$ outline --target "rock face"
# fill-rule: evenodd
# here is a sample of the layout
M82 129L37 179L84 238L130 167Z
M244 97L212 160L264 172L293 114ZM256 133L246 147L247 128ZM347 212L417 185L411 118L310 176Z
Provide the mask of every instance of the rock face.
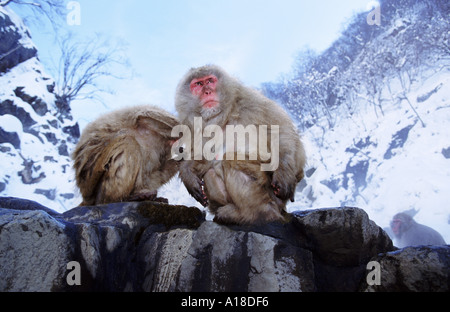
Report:
M287 215L285 222L256 226L226 226L205 220L199 209L151 202L121 203L92 207L77 207L61 215L34 202L13 198L0 198L0 291L154 291L159 292L188 291L335 291L448 290L450 250L449 246L407 248L395 251L387 234L372 221L363 210L355 208L321 209ZM381 286L368 286L366 265L373 258L382 266ZM79 265L79 271L70 265L74 262ZM80 285L71 285L78 277Z
M37 55L37 51L34 45L29 38L31 37L28 31L21 22L17 22L17 19L6 14L3 9L0 13L0 73L3 73L17 65Z
M380 285L376 285L368 286L367 284L363 285L363 291L422 291L431 292L435 291L450 292L450 247L448 246L430 246L408 247L402 249L377 256L373 259L380 263Z
M80 135L78 123L73 120L68 103L64 103L58 94L55 81L45 70L38 57L38 53L32 41L30 33L20 18L6 7L0 6L0 189L0 196L26 196L30 199L41 202L50 207L65 210L76 205L80 202L74 189L74 176L71 170L72 163L69 154L73 149ZM68 183L61 183L62 179Z

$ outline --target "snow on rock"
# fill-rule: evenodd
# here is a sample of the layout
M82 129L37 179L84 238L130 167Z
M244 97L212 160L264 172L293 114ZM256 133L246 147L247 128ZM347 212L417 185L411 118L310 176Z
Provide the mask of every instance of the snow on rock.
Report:
M8 69L12 68L16 65L32 57L36 56L37 52L36 48L32 41L28 30L21 20L17 15L6 8L0 6L0 72L4 72Z
M79 135L78 124L72 120L71 116L61 112L56 105L55 82L45 71L37 56L37 52L31 40L29 32L20 19L12 12L4 8L0 8L0 25L1 31L0 58L0 196L11 196L34 200L55 210L62 211L72 208L80 202L79 196L76 192L73 173L71 167L70 152L74 147Z

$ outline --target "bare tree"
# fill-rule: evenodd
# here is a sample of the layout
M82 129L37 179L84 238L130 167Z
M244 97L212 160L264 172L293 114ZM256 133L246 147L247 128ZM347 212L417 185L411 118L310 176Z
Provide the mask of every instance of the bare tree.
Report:
M124 72L123 67L129 67L127 58L126 58L123 44L119 43L111 44L108 39L103 39L99 34L87 41L81 41L74 39L73 35L69 33L59 43L60 51L61 55L58 64L54 64L51 70L53 75L56 79L58 99L57 104L61 113L65 113L72 101L76 99L81 100L89 99L103 102L98 94L104 92L113 93L100 85L99 80L106 77L119 79L123 79L125 74L116 74L116 72Z
M105 88L100 86L99 80L105 77L124 78L114 72L121 71L118 66L129 65L125 56L123 43L113 43L97 34L94 38L82 41L78 40L70 33L64 34L58 24L67 13L67 9L65 4L65 0L0 0L0 6L6 6L11 4L28 6L34 15L38 18L42 16L46 16L52 24L55 34L56 40L59 46L60 54L59 62L49 68L57 83L57 99L56 104L61 115L67 115L70 111L70 103L76 99L81 100L88 99L97 100L102 102L98 94L101 92L109 92ZM6 56L0 55L0 59Z

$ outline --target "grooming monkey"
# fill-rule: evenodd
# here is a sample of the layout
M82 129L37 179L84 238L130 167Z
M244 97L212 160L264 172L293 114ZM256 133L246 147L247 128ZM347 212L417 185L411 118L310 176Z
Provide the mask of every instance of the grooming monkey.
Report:
M125 201L153 200L168 201L157 197L157 189L171 179L178 170L176 161L171 159L171 146L175 140L171 136L172 128L179 123L176 118L159 108L152 106L137 106L118 110L104 115L86 126L72 155L76 177L76 182L83 198L82 206L95 205Z
M266 161L259 156L252 160L240 160L236 157L232 160L219 154L214 160L185 160L180 163L180 177L190 194L204 206L209 206L210 211L215 214L215 219L221 222L245 224L268 222L281 219L287 200L294 201L294 194L297 183L303 178L303 170L305 163L305 152L296 129L288 115L281 107L258 92L244 86L217 66L206 66L191 69L178 85L175 102L181 124L187 125L195 134L195 117L200 117L205 126L216 125L224 130L227 126L257 126L279 127L279 150L272 150L272 135L267 141L258 143L266 146L271 154L279 158L278 166L270 171L262 171L261 166ZM235 149L235 155L243 152ZM278 156L273 154L279 151Z

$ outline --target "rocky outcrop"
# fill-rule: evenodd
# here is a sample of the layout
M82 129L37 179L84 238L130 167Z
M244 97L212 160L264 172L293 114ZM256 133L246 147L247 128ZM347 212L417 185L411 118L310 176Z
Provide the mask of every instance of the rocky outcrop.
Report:
M392 291L433 292L437 291L446 292L450 292L450 247L448 246L428 246L406 247L397 251L390 252L382 254L372 259L380 264L380 280L379 285L373 285L363 284L362 290L367 291Z
M60 214L33 202L14 198L0 198L0 291L154 291L159 292L192 291L335 291L448 290L450 247L418 247L395 251L391 241L384 231L371 221L363 210L356 208L322 209L288 214L285 221L256 226L223 225L205 220L204 215L199 209L151 202L121 203L91 207L79 207ZM369 271L365 268L371 259L379 262L382 268L381 275L382 286L369 286L365 280ZM79 263L79 272L73 265Z
M29 32L23 24L17 21L17 16L8 14L2 7L0 13L0 73L3 73L17 65L37 55L37 50L31 41Z
M0 162L2 166L0 173L0 196L26 196L30 199L38 201L53 208L66 210L80 202L74 189L74 176L70 169L72 164L69 156L80 136L79 124L73 120L69 104L58 95L55 81L45 70L38 57L38 53L33 43L28 29L20 18L7 7L0 6ZM68 183L60 183L61 179Z

